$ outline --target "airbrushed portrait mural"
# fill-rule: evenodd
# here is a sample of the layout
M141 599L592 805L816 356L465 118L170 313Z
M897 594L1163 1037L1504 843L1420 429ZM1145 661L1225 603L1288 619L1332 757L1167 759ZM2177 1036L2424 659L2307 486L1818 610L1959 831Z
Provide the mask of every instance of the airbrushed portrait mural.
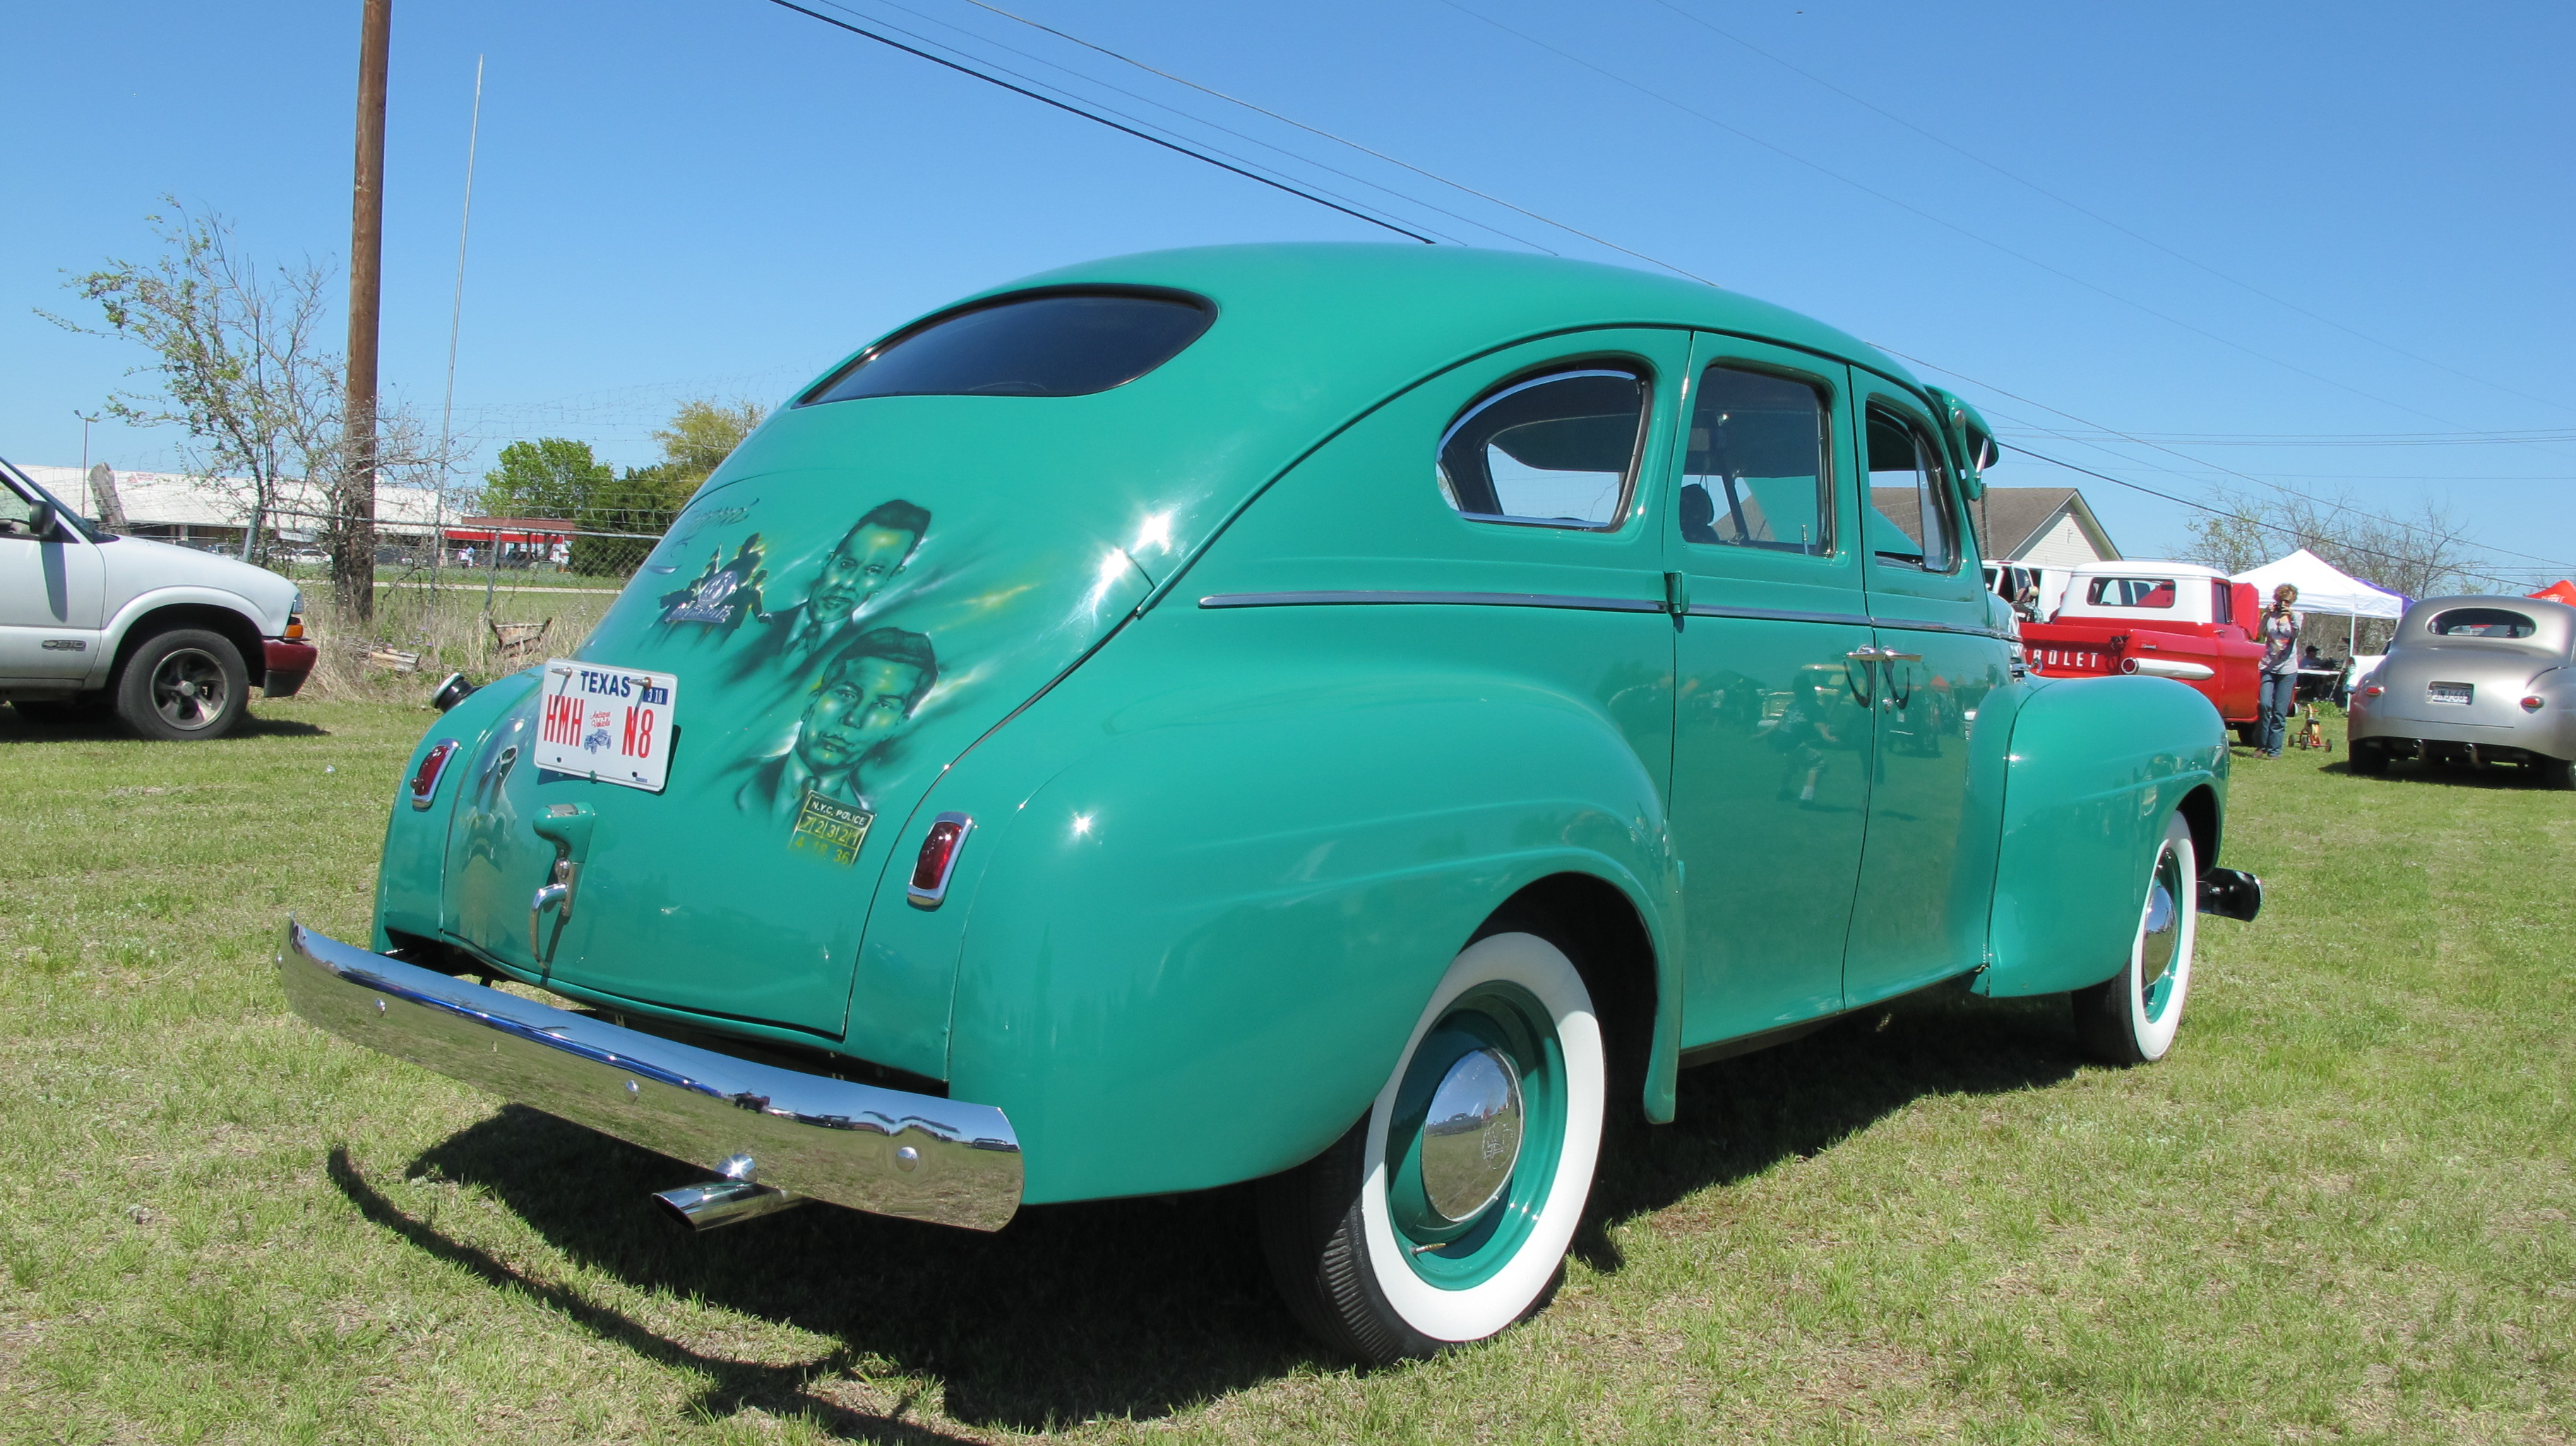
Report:
M863 632L822 666L787 749L759 763L736 794L738 808L789 823L790 845L845 864L854 861L874 818L863 772L871 758L900 738L939 675L931 640L921 633L883 627Z
M857 494L808 482L766 493L758 478L705 494L683 513L591 642L600 661L667 670L696 686L676 723L670 789L697 798L696 826L709 828L707 867L754 869L756 859L833 867L854 866L870 840L897 827L946 762L996 719L983 704L1016 705L1068 663L1089 640L1139 602L1151 581L1119 545L1022 514L945 523L919 498L952 496L954 481L919 477Z

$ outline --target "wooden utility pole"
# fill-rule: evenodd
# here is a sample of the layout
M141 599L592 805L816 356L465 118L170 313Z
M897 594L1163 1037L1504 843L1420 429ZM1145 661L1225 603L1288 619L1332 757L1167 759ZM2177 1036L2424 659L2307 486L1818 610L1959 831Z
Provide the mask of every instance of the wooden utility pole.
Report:
M391 0L364 0L356 123L349 317L343 438L339 484L334 489L332 580L339 609L358 622L371 620L373 607L375 536L375 489L378 458L377 404L385 130Z

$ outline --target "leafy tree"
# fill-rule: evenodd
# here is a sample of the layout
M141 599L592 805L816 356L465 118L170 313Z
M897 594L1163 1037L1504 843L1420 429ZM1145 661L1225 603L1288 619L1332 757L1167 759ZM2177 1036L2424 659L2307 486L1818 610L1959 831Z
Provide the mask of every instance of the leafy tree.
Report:
M614 469L597 459L588 443L557 436L509 443L500 452L497 466L487 474L479 503L487 515L499 517L562 518L585 523L602 493L616 481Z
M745 399L728 404L709 399L693 399L682 404L668 427L652 434L663 447L665 463L692 488L711 474L766 416L764 407Z

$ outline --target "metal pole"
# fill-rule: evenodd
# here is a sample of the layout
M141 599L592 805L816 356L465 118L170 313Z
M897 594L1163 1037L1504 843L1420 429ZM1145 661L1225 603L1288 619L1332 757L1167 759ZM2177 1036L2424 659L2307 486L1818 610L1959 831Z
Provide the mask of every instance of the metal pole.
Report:
M439 487L434 501L435 513L433 536L430 614L434 619L439 605L439 577L444 551L444 497L449 477L454 382L461 323L461 309L470 225L470 209L479 136L479 110L483 81L484 57L478 55L469 133L469 146L460 224L460 240L451 314L451 333L446 372L439 451Z
M373 615L379 327L380 322L384 151L391 0L364 0L356 123L348 342L338 527L331 571L342 609L353 619L364 623Z

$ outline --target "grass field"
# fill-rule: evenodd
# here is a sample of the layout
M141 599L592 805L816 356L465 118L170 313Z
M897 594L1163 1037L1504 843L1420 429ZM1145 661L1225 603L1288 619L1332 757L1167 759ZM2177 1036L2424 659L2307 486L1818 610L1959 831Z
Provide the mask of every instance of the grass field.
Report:
M287 911L342 937L362 936L385 808L426 713L377 703L275 702L238 738L190 746L34 734L0 709L0 1260L0 1439L15 1441L947 1441L1061 1432L1082 1440L2569 1441L2576 1425L2576 1267L2569 856L2576 799L2466 776L2349 778L2337 753L2240 763L2228 860L2266 877L2270 904L2256 925L2209 921L2183 1040L2163 1065L2117 1072L2081 1062L2061 1001L1916 1000L1771 1052L1686 1073L1680 1123L1622 1140L1553 1308L1494 1342L1423 1365L1360 1373L1313 1354L1270 1297L1242 1193L1032 1210L995 1238L811 1207L697 1240L680 1237L643 1199L698 1172L323 1037L286 1011L269 960Z

